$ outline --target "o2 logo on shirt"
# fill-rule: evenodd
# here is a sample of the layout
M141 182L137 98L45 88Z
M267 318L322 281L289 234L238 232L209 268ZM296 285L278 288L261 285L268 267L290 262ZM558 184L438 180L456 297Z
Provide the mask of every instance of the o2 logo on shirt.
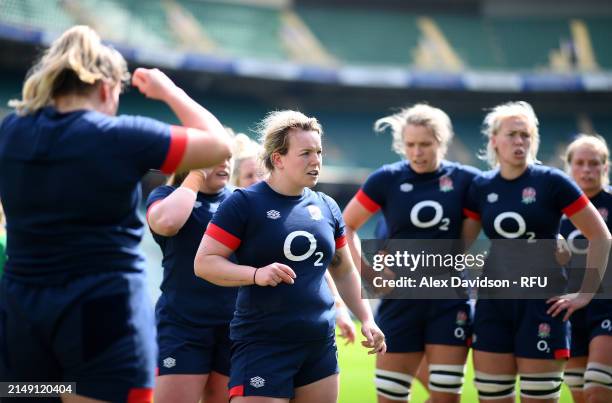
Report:
M322 260L324 256L323 252L320 251L315 253L317 246L317 241L313 234L302 230L298 230L290 233L286 238L284 242L283 249L284 254L287 259L291 261L300 262L306 260L314 254L317 258L313 266L323 266ZM308 251L301 255L294 255L291 251L291 246L293 241L299 237L305 237L309 241L310 245Z
M523 217L519 214L515 212L503 212L496 216L493 223L495 231L500 235L508 239L515 239L525 235L527 236L528 242L535 242L535 233L531 231L526 233L526 223ZM517 226L517 230L512 232L504 230L502 227L502 222L505 220L511 220L515 222Z
M414 205L410 213L410 220L415 227L422 228L430 228L439 224L441 225L437 228L442 231L448 231L450 222L449 218L443 216L444 214L442 205L439 202L431 200L424 200ZM427 208L434 208L434 217L427 221L422 221L419 217L421 210Z

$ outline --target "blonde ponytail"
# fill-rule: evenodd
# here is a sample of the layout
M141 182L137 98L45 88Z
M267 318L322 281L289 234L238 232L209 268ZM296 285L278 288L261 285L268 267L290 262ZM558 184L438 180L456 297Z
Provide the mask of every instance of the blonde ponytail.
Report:
M22 100L9 100L9 106L14 107L19 114L28 114L53 103L54 96L72 93L86 93L92 90L100 81L107 81L114 85L130 79L125 60L117 51L103 44L97 33L88 26L75 26L64 32L43 55L39 62L32 67L22 88Z

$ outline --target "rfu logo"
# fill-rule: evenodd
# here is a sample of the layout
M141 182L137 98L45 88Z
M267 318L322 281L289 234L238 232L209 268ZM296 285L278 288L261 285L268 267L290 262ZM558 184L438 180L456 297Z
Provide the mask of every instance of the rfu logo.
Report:
M314 205L308 205L307 208L312 219L316 221L320 221L323 217L321 209L318 206Z
M487 195L487 201L490 203L494 203L499 200L498 199L499 197L497 193L491 193Z
M171 368L176 366L176 359L175 359L172 357L168 357L163 360L163 366L166 368Z
M258 376L256 376L250 379L250 385L255 388L260 388L264 386L265 386L265 379L262 378Z
M281 213L275 210L270 210L266 212L267 218L275 220L281 217Z

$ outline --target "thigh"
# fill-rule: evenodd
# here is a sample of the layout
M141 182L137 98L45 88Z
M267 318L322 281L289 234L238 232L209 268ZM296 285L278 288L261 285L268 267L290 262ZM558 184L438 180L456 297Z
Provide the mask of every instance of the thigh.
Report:
M294 378L294 386L296 389L310 384L317 383L322 379L326 379L338 374L339 370L338 365L338 353L335 338L331 338L328 340L305 343L306 352L306 358L301 367Z
M133 396L152 398L157 350L155 339L155 327L152 306L146 287L143 275L138 273L122 274L110 274L90 276L75 281L70 286L78 290L86 290L74 303L57 328L53 345L54 351L61 363L64 371L64 378L77 382L77 393L92 398L113 401L125 400Z
M293 403L309 403L313 402L322 403L336 403L338 398L339 382L338 374L333 374L317 381L303 386L297 387L295 390L295 397L290 401Z
M544 300L528 300L516 302L521 305L516 318L518 324L515 331L515 356L522 358L540 360L564 360L570 357L570 326L569 322L563 322L561 315L553 318L547 312L548 306Z
M472 340L472 347L474 350L504 355L506 354L513 355L514 351L514 336L513 319L509 314L506 304L513 304L515 301L495 300L478 300L476 304L475 310Z
M163 375L156 377L154 396L155 403L171 403L175 402L188 403L198 403L202 397L208 379L208 375Z
M241 396L247 397L254 396L287 399L294 398L294 378L305 360L305 351L303 343L277 343L254 341L234 341L232 351L229 390L230 398Z
M212 366L215 349L214 329L205 327L196 327L179 322L170 318L162 318L158 317L157 336L159 351L157 362L158 372L159 376L184 374L199 375L209 374L212 370Z
M204 392L204 396L203 403L226 403L228 400L228 388L229 376L212 371L209 375Z
M425 341L426 345L445 345L466 347L471 340L471 320L470 316L471 310L467 300L445 300L441 301L431 301L425 333Z

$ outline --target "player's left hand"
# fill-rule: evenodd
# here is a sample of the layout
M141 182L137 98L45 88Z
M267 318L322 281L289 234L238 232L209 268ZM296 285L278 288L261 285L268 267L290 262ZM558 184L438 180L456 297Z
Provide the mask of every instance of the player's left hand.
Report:
M592 297L591 295L584 293L573 293L560 296L553 297L547 300L547 304L552 304L546 312L553 317L555 317L563 311L565 310L566 312L562 320L566 322L575 311L584 307L591 301Z
M351 344L355 342L356 330L355 326L346 308L342 307L336 309L336 324L340 332L340 336L346 340L345 345Z
M386 352L386 348L385 337L381 330L378 327L373 321L366 321L362 323L361 330L362 334L366 337L366 340L361 343L364 347L372 349L367 354L374 354L378 353L383 354Z

